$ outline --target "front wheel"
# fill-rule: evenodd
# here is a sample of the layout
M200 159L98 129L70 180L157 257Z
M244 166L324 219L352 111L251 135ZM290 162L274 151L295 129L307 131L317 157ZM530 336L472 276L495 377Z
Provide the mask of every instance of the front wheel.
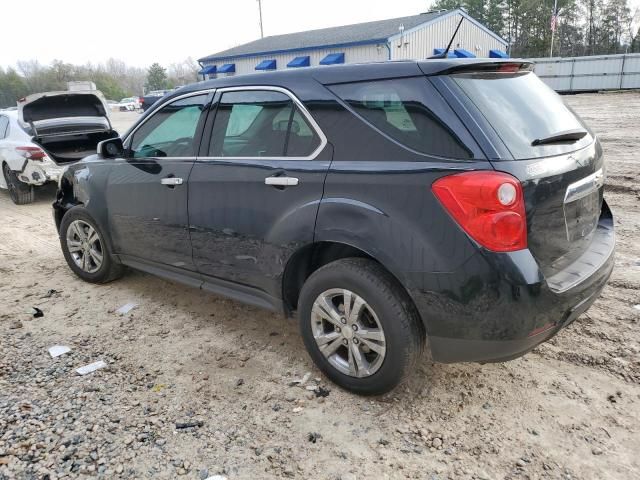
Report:
M34 187L31 185L26 184L20 181L14 171L10 169L9 165L5 163L3 167L3 173L11 200L17 205L23 205L33 203L35 198Z
M83 280L93 283L106 283L120 277L124 270L123 266L114 261L104 235L90 215L81 207L77 206L66 212L62 219L60 227L60 241L64 256L70 268Z
M356 393L369 395L386 393L402 382L413 372L425 346L425 336L416 310L407 294L388 273L376 262L361 258L347 258L327 264L312 274L304 285L300 296L298 312L301 332L305 345L316 365L334 382L340 386Z

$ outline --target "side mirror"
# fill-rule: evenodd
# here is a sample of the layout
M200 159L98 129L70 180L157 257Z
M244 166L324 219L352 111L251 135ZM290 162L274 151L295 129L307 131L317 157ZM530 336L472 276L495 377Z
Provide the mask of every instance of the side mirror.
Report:
M98 156L104 159L115 158L122 158L124 155L124 148L122 140L120 137L118 137L105 140L100 142L97 146L97 152Z

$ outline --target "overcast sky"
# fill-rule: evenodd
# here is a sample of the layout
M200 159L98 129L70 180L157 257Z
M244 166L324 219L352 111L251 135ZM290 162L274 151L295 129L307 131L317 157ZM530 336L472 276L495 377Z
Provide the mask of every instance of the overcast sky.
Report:
M14 65L18 61L35 59L45 64L57 59L76 64L103 62L109 58L120 59L131 65L145 67L156 61L164 65L181 61L190 56L196 59L259 38L258 0L179 0L175 1L147 0L61 0L0 0L2 4L0 30L0 66ZM432 0L263 0L263 23L265 36L416 14L429 10ZM631 5L640 6L640 0L631 0Z
M153 0L61 0L0 0L2 4L0 28L0 66L14 65L16 61L34 59L46 64L55 59L77 64L89 62L100 63L111 57L124 60L127 64L144 67L156 61L164 65L181 61L190 56L196 59L260 37L257 0ZM262 0L264 36L416 14L429 10L432 0Z

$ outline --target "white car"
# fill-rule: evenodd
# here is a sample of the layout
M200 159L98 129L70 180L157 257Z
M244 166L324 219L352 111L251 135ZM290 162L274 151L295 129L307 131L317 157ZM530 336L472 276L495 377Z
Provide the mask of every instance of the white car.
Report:
M96 152L96 146L100 141L118 136L111 126L106 102L99 91L85 92L65 92L36 93L19 100L17 110L0 110L0 164L3 172L0 178L0 189L7 189L13 202L17 204L25 204L33 202L35 194L35 187L41 186L50 181L57 181L66 166Z
M138 97L128 97L130 98L125 98L120 101L118 105L120 111L134 111L141 108L140 102Z

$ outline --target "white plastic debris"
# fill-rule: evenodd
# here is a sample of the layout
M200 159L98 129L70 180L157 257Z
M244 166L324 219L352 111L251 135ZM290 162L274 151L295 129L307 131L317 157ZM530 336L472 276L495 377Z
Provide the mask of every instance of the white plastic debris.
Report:
M288 383L290 387L295 386L300 386L300 387L304 386L311 376L311 372L307 372L301 379L294 379Z
M54 345L48 349L48 351L52 358L55 358L71 351L70 347L66 346L58 345Z
M136 303L131 302L126 304L122 306L116 310L116 313L123 315L125 315L128 313L133 309L139 305Z
M208 477L204 480L227 480L227 477L223 475L214 475L212 476Z
M103 361L98 361L81 367L75 370L80 375L85 375L93 372L99 369L104 368L108 365Z
M637 310L640 310L640 304L635 304L633 308Z

